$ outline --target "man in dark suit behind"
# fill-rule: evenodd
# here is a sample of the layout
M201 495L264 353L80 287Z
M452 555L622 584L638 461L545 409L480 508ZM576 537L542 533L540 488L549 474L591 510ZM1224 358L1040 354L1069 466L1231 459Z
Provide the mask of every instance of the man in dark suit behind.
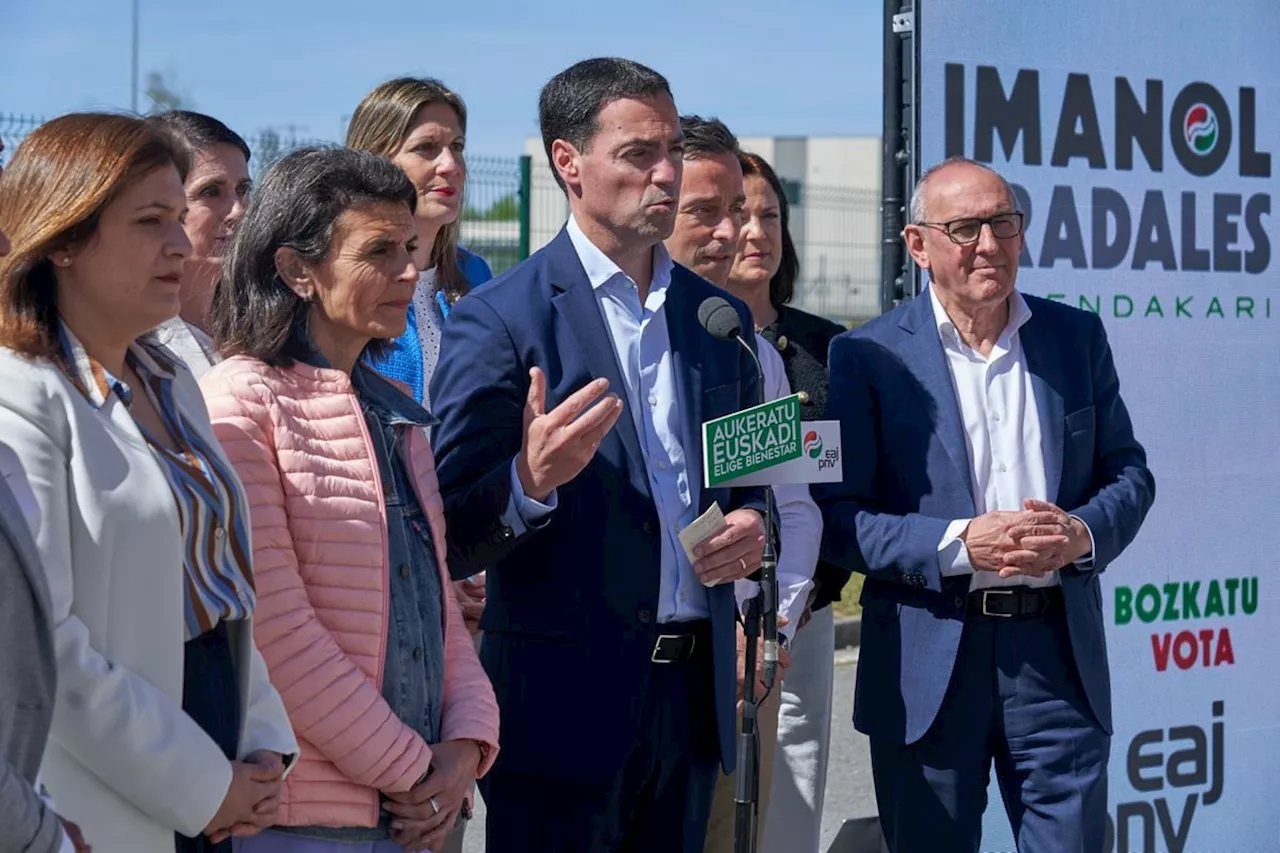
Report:
M582 61L553 78L540 95L540 126L551 167L568 197L572 217L563 232L529 260L460 301L450 314L430 395L440 423L435 443L456 576L489 570L482 659L495 687L503 718L502 752L483 785L488 812L487 849L492 853L512 851L701 851L716 773L733 766L736 685L733 581L759 569L763 540L763 493L756 489L703 489L701 422L756 404L762 397L749 356L737 344L714 340L697 323L698 305L721 291L672 261L661 244L673 226L681 178L683 138L666 79L641 65L616 58ZM716 501L729 525L689 561L676 535ZM744 328L751 328L746 306L730 297Z
M893 853L977 852L992 762L1021 852L1104 849L1111 700L1098 575L1131 543L1154 499L1154 482L1124 404L1104 328L1096 315L1019 293L1014 287L1022 241L1022 215L1006 181L987 166L956 158L927 171L918 184L904 238L915 262L931 275L927 293L831 343L828 415L840 419L847 453L844 482L815 490L825 517L824 556L864 575L862 639L854 713L855 726L870 737L874 779L884 834Z

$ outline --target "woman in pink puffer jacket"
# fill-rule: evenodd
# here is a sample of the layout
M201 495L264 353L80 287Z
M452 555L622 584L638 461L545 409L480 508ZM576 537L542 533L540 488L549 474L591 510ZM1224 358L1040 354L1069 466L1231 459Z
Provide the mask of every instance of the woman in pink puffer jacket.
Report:
M245 853L440 850L468 815L474 782L492 764L498 748L498 707L449 586L443 512L426 430L435 420L410 397L360 362L362 354L401 334L418 275L413 263L415 191L400 170L375 155L343 149L296 151L268 170L237 232L212 308L212 333L225 360L201 379L216 433L245 485L251 510L258 597L256 637L298 737L302 757L284 785L278 827L236 845Z

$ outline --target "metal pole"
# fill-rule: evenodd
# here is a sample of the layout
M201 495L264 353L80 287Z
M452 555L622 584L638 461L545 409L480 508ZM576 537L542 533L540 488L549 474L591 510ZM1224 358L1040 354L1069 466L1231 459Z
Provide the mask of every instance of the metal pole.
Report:
M759 706L764 697L757 697L755 688L758 644L761 630L763 592L747 601L743 624L746 641L741 729L739 733L735 779L735 816L734 853L756 853L758 840L759 774L759 738L757 721Z
M130 108L135 115L138 111L138 96L139 84L138 80L139 64L139 0L132 0L132 38L131 61L131 79Z
M758 850L760 778L760 745L758 723L760 707L774 688L777 664L777 581L776 576L777 554L773 486L766 485L765 541L760 572L760 592L748 602L743 621L746 648L745 653L742 714L735 779L735 853L754 853ZM764 387L764 373L757 352L738 333L737 341L750 356L757 369L757 380L762 391ZM761 634L764 638L763 695L756 696L755 679Z
M522 155L520 159L520 179L518 216L519 220L519 231L518 260L522 261L528 258L530 253L531 207L531 169L532 159L530 155Z
M905 253L901 238L905 205L902 155L904 144L902 132L903 112L903 53L902 42L894 24L903 0L885 0L883 27L883 85L882 168L881 312L891 310L903 297L903 268Z

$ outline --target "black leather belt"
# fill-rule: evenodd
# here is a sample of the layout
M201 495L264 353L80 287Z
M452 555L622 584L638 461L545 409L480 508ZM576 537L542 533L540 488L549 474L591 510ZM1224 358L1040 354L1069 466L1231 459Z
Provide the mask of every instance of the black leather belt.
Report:
M665 623L657 626L657 636L651 655L651 662L658 664L667 664L691 661L697 656L709 655L711 639L711 624L709 619L685 622Z
M1023 620L1041 618L1052 610L1061 606L1062 595L1060 586L1037 588L1025 586L1015 586L977 590L968 594L966 613L970 617L988 619L1004 619Z

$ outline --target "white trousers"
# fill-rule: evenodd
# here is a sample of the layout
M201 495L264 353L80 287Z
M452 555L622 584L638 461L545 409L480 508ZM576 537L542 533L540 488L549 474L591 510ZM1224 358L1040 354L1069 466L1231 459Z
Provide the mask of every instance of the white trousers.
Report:
M820 841L830 742L834 670L834 617L829 606L816 612L794 639L790 647L792 662L782 683L781 704L778 726L771 798L760 846L761 853L818 853Z

